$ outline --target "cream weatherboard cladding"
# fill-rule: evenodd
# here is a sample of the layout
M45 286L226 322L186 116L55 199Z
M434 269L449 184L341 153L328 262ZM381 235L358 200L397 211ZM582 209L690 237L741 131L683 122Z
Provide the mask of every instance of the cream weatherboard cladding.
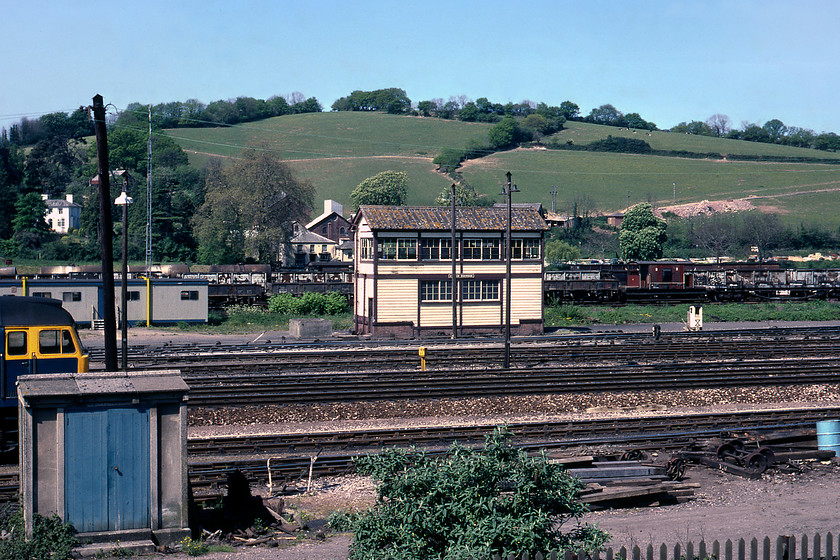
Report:
M444 335L452 332L452 304L451 217L450 208L362 206L353 221L355 239L354 318L355 332L382 336L419 336L423 334ZM504 236L507 219L506 209L466 207L456 209L456 327L459 334L476 333L499 333L504 330L505 264ZM511 326L516 334L542 333L543 236L546 226L538 210L532 207L518 207L512 211L512 244L514 255L511 264Z

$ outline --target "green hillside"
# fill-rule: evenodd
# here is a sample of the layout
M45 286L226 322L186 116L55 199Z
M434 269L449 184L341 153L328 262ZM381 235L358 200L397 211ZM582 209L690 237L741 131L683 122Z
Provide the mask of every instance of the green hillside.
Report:
M570 208L576 198L586 195L598 211L610 212L624 209L630 203L650 201L662 206L674 204L673 182L677 183L676 204L713 200L748 198L755 207L778 212L787 223L821 222L827 227L840 227L840 166L821 163L777 163L700 159L576 151L532 149L505 152L466 162L460 170L477 191L497 200L505 172L511 171L522 193L515 196L517 201L551 204L550 188L558 186L558 211ZM233 127L171 130L167 132L188 152L192 164L201 167L213 156L234 157L250 146L279 151L300 176L311 180L316 187L316 209L320 207L320 199L331 198L350 206L350 191L365 178L389 169L407 172L409 180L408 204L429 204L452 180L436 171L431 161L442 147L462 148L472 139L484 139L492 125L434 119L359 112L333 112L285 116ZM840 159L840 154L799 148L657 131L650 133L570 121L556 137L582 145L611 135L645 140L655 150L684 151L730 155L773 156Z
M576 144L587 144L610 136L639 139L648 143L654 150L683 151L699 153L719 153L724 155L777 156L828 159L840 159L840 153L820 151L804 148L762 143L669 132L628 129L578 122L567 122L563 131L554 135L563 141L571 140Z
M647 200L664 207L673 204L673 182L677 183L676 204L682 204L707 200L750 198L756 207L775 208L786 222L819 221L840 227L840 166L821 164L802 164L719 161L623 154L542 150L515 150L468 162L463 169L464 177L480 192L491 194L497 193L505 172L510 171L522 194L516 196L519 201L539 202L550 208L550 189L557 185L559 211L567 210L577 197L588 196L599 211L612 212L626 208L630 194L630 205Z

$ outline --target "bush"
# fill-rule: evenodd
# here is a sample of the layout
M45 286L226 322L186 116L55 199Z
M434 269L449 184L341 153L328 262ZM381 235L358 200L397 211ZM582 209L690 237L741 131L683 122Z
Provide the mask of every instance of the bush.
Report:
M578 524L571 532L561 533L561 524L573 518L578 519L586 510L577 497L584 484L567 473L561 466L549 463L544 453L533 458L509 444L510 435L505 428L498 428L487 437L484 449L474 450L455 444L444 457L431 457L413 450L391 450L376 456L367 456L357 461L357 469L377 481L378 500L375 506L353 522L354 540L349 553L351 559L418 559L437 558L447 560L515 555L556 550L599 550L609 536L596 528Z
M336 315L347 311L348 301L345 295L335 292L331 292L326 294L309 292L299 297L289 294L277 294L270 297L268 305L269 311L276 313L288 315Z
M14 508L12 504L4 504L0 509L0 529L8 534L8 538L0 539L0 558L19 560L38 560L42 559L61 560L69 560L72 556L72 549L78 545L72 526L64 523L55 515L46 518L35 513L32 537L29 541L25 540L22 509Z

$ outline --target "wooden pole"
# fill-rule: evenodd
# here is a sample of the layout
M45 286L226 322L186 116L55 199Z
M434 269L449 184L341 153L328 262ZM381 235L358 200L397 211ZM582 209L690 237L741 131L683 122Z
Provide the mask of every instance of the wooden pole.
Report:
M105 367L106 371L118 371L116 336L116 323L113 263L113 226L112 222L107 137L105 118L105 109L102 96L98 94L93 97L93 109L98 163L101 246L103 300L103 307L100 311L104 321L104 335Z

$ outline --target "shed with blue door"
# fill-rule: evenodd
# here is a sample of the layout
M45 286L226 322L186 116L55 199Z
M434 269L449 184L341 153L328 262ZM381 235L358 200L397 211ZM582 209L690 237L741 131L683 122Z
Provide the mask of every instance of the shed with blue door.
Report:
M27 533L31 532L34 513L46 516L56 514L75 527L82 542L91 541L100 548L108 548L99 543L119 541L121 547L129 542L167 544L188 536L188 488L186 450L187 386L177 371L133 371L21 376L18 381L21 487Z

